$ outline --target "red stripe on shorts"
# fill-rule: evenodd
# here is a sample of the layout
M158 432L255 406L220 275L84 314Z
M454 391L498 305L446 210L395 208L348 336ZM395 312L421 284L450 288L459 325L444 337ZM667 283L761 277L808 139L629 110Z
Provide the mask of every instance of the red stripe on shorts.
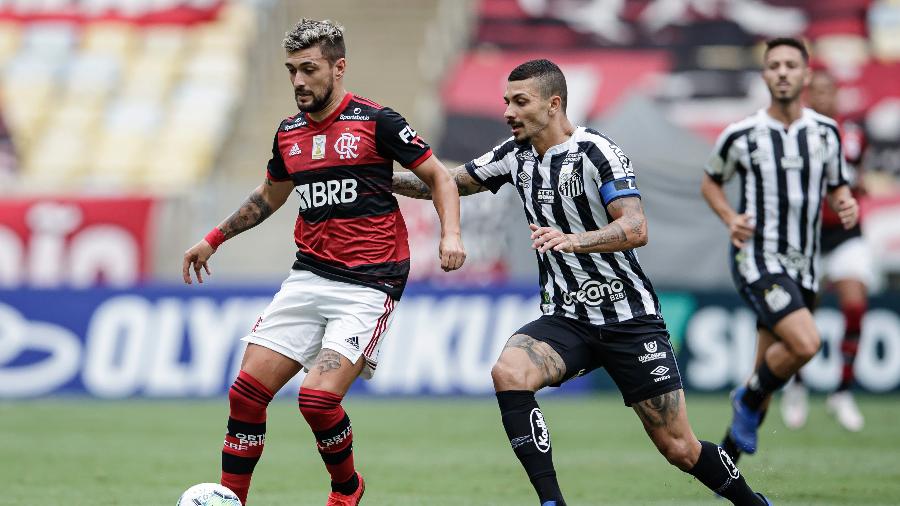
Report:
M387 326L387 320L393 309L394 305L394 301L390 296L386 296L386 299L384 305L385 310L379 319L374 330L369 344L364 351L364 355L368 357L374 350L382 334Z

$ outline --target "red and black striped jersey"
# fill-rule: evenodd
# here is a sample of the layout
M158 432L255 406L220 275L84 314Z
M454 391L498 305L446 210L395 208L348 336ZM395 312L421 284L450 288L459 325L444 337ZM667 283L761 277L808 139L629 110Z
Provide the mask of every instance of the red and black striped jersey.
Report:
M867 139L861 121L851 118L836 119L842 143L844 156L849 171L848 178L854 197L859 200L862 196L861 173L863 157L867 146ZM827 202L823 202L822 226L823 234L834 232L841 234L844 232L839 215L828 206ZM853 230L855 235L861 234L861 230ZM823 235L823 243L826 242ZM858 224L854 229L859 228Z
M400 298L408 277L410 256L405 223L391 189L394 159L407 168L414 168L432 156L430 148L396 111L347 92L336 111L323 121L317 123L302 112L281 122L275 135L272 158L268 163L267 176L272 181L292 181L301 201L295 228L295 241L298 248L294 268L312 271L324 277L371 287L385 292L395 299Z

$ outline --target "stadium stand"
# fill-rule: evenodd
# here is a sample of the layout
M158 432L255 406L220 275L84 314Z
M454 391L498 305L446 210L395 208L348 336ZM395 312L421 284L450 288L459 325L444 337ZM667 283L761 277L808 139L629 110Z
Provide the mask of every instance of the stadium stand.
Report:
M598 61L624 50L636 58L662 49L669 67L648 92L658 98L672 120L709 138L757 104L761 85L754 77L760 52L759 41L776 36L803 36L809 41L818 64L824 65L837 76L844 91L843 114L873 112L883 100L897 96L896 87L887 90L885 77L899 75L900 4L893 0L828 0L822 1L782 0L739 2L717 2L628 0L614 3L600 1L570 2L559 0L482 0L478 5L478 19L470 47L470 55L501 51L505 52L540 51L554 53L591 50ZM900 132L895 139L874 139L875 151L894 147L900 140ZM475 139L486 131L468 128L468 135ZM456 132L444 136L452 145L460 140ZM452 109L447 124L455 122ZM594 109L592 117L604 112Z
M215 154L225 140L246 80L247 48L256 28L256 8L247 2L210 3L208 19L185 20L176 12L151 18L67 17L40 15L1 18L0 27L0 60L3 71L3 106L22 159L20 191L49 191L161 189L167 191L204 179L215 165Z

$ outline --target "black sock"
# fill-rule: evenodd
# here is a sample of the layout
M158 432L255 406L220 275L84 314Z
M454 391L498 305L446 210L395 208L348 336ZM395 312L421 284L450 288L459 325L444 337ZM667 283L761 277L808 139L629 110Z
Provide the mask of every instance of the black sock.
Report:
M721 444L721 448L726 451L731 458L733 463L737 465L738 459L739 460L742 453L740 449L737 445L732 438L729 429L726 433Z
M776 376L767 365L764 360L748 383L746 390L741 400L746 406L755 411L759 411L766 398L773 392L779 389L786 383L789 378L783 379Z
M534 392L514 390L496 393L504 427L513 449L525 470L541 502L556 501L558 506L566 506L559 487L553 465L549 431L546 423L535 399Z
M744 506L756 506L762 504L761 500L749 487L738 469L725 451L713 443L701 440L701 452L697 462L688 473L696 477L699 481L719 495L729 500L735 505Z

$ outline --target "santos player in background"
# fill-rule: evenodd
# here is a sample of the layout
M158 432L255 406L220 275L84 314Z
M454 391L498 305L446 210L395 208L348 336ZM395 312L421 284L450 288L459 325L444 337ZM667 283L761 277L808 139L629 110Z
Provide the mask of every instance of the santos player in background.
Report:
M863 429L864 419L858 408L851 391L854 380L853 370L868 300L867 291L876 281L874 259L863 237L860 224L845 230L838 215L825 205L822 211L821 245L823 274L838 296L839 305L845 321L845 329L839 352L832 350L842 360L841 379L836 390L826 398L827 409L845 429L855 432ZM838 119L837 85L833 77L825 71L820 70L813 73L807 92L808 105L815 111L838 121L844 155L849 171L850 182L855 197L859 199L862 188L861 167L866 144L862 126L848 118ZM808 395L799 372L793 381L784 388L781 405L781 412L786 426L796 429L805 425L808 413Z
M377 366L379 346L406 284L410 261L405 224L390 190L393 160L412 170L433 192L441 224L440 259L443 270L457 270L466 259L460 236L458 193L444 166L397 112L344 90L343 77L347 66L342 28L330 22L302 19L285 37L286 65L300 113L281 122L276 133L265 180L233 214L184 254L183 273L185 283L191 284L191 268L202 283L201 269L209 273L208 260L220 244L263 221L283 204L294 189L299 194L300 208L294 235L298 249L291 273L248 335L240 372L229 393L230 412L222 455L222 484L235 491L245 505L252 473L262 453L265 441L267 405L281 388L302 369L308 371L298 394L299 410L311 428L321 457L332 480L327 506L359 505L365 486L354 466L351 422L341 405L342 398L357 377L371 378Z
M656 295L633 250L647 243L647 227L633 168L623 150L597 131L572 125L566 115L567 89L564 74L549 60L534 60L521 64L510 73L504 98L507 103L505 117L513 137L482 156L452 171L462 196L489 190L495 193L505 184L512 184L522 200L539 268L543 316L521 328L510 338L491 371L505 431L543 506L565 506L553 464L549 427L535 399L535 392L604 366L621 391L626 405L633 407L652 441L669 462L737 505L770 505L762 495L753 492L723 449L712 443L698 440L689 425L678 367ZM396 173L393 184L393 192L415 198L431 198L432 192L413 174Z
M801 41L789 37L767 41L762 75L771 95L771 105L747 118L731 125L720 135L706 166L701 189L706 201L728 228L732 245L730 254L734 280L740 294L757 315L758 342L754 372L748 382L733 392L733 416L723 446L736 460L741 452L756 453L758 431L772 393L780 388L819 351L821 340L812 315L820 273L818 248L823 196L838 216L845 230L857 225L858 206L849 189L838 127L833 120L801 105L801 95L810 78L807 50ZM741 191L740 207L736 212L729 203L722 186L736 174L740 175Z

